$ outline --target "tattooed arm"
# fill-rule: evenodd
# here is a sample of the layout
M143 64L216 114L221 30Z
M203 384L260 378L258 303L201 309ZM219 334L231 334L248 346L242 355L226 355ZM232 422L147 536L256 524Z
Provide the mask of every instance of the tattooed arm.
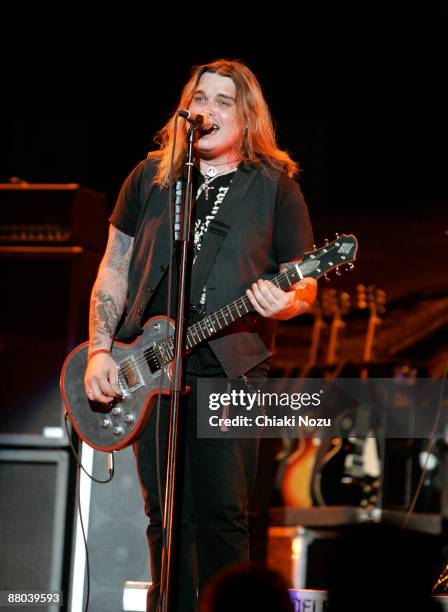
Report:
M128 287L128 270L134 239L111 225L109 231L109 238L105 253L100 265L97 277L91 294L89 324L89 356L97 349L110 349L118 323L124 310ZM85 388L89 399L106 403L110 402L119 395L118 386L117 367L110 354L102 352L94 355L88 362L85 378Z
M123 311L127 295L128 283L128 271L134 238L110 225L108 242L91 295L89 325L89 354L99 348L110 349L115 332Z
M252 284L252 288L246 291L247 295L255 310L264 317L280 320L287 320L305 312L311 311L311 307L315 300L317 291L317 283L315 279L311 277L305 277L290 287L289 291L284 291L277 287L269 281L261 279ZM280 272L286 271L288 264L280 264Z

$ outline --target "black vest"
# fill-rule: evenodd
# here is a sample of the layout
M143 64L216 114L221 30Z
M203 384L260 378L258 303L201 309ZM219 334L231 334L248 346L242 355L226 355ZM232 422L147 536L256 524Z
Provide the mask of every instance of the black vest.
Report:
M259 277L270 279L278 273L279 265L275 257L273 246L274 217L279 173L264 168L245 165L238 169L223 203L223 208L231 198L238 198L239 206L227 235L223 241L207 281L207 312L211 313L243 295L248 287ZM140 195L142 205L134 241L133 252L129 267L127 308L117 335L118 340L131 341L142 332L142 319L145 309L158 287L168 267L170 250L169 189L162 189L147 178L154 175L154 162L147 159ZM239 377L273 354L276 322L254 314L249 314L222 331L218 336L210 338L208 342L229 378ZM213 239L213 234L207 233L204 240ZM218 212L215 220L220 220Z

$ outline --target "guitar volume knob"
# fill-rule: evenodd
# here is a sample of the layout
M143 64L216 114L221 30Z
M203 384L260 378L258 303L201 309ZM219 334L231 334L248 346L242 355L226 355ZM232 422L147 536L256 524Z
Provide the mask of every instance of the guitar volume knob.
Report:
M123 428L120 426L115 426L112 431L114 435L119 435L123 433Z
M109 418L104 418L100 420L100 426L103 428L107 428L111 426L111 422Z
M131 393L121 384L120 383L121 401L125 402L126 401L131 397Z
M127 413L124 418L125 422L131 424L129 423L133 423L135 420L135 416L131 413Z

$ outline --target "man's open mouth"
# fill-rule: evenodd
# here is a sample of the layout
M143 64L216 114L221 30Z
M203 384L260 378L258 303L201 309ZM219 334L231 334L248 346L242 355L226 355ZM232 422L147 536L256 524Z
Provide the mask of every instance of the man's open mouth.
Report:
M205 135L210 135L215 133L219 130L219 126L215 124L213 124L211 128L207 130L201 130L204 134Z

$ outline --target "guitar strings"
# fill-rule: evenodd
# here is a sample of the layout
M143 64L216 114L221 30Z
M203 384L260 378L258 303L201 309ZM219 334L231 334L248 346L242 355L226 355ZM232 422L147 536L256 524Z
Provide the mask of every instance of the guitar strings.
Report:
M210 319L210 325L206 324L209 329L211 326L215 333L212 317L214 317L220 326L219 317L221 315L226 325L228 325L224 311L225 308L231 313L231 309L235 307L239 319L242 315L239 311L238 306L246 308L246 314L250 313L245 303L249 301L246 295L241 297L217 311L205 317L197 323L189 327L187 331L187 343L188 337L196 334L200 339L199 332L205 333L203 326L206 321ZM135 365L141 365L148 361L144 353L151 350L161 347L171 348L173 344L173 338L170 339L155 347L149 347L143 350L143 357L140 357L133 361L132 364L127 363L123 367L119 367L119 374L125 375L133 370ZM291 268L273 278L271 282L275 284L280 288L279 282L286 280L289 282L290 278L295 276L296 272L295 268ZM190 349L204 341L211 336L207 336L201 339L190 347ZM162 367L168 363L169 361L162 364ZM232 319L233 322L238 319ZM230 319L232 316L230 313Z

